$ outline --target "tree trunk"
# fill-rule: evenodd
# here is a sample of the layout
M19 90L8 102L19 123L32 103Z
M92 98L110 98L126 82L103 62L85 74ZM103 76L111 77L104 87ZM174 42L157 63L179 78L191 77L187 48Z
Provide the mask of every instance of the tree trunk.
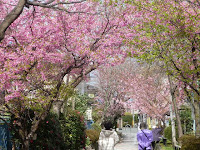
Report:
M30 144L28 139L25 139L23 142L22 150L29 150L29 144Z
M188 97L188 101L190 102L192 111L192 119L194 119L193 128L193 130L195 133L196 138L200 138L200 96L197 95L199 94L193 94L193 92L187 90L186 86L185 85L184 90L186 93Z
M3 90L4 91L0 91L0 105L2 106L5 102L5 91Z
M14 140L12 140L12 150L16 150L16 145Z
M175 124L174 120L173 117L174 119L173 114L173 110L172 112L173 108L172 110L172 104L170 107L170 116L171 120L172 132L172 143L173 147L177 144L176 137Z
M178 110L176 103L176 100L173 92L172 96L172 100L175 113L176 117L176 120L178 128L178 137L180 138L183 134L182 125L181 127L181 122Z
M20 122L18 122L19 127L20 127L19 131L18 135L19 134L21 141L22 146L22 150L29 150L30 142L30 140L34 139L34 136L36 140L36 131L38 130L40 122L46 118L49 112L49 111L46 110L44 113L40 114L35 113L35 115L32 121L30 132L28 128L27 129L27 124Z
M163 121L163 126L161 126L161 130L162 128L161 133L164 134L164 130L166 126L165 119L161 119L162 123Z
M170 85L170 91L172 103L173 105L176 118L176 120L178 128L178 137L180 138L183 134L182 125L181 127L181 122L178 110L176 103L175 93L176 89L176 87L173 87L173 84L169 75L168 74L168 78Z
M29 140L27 132L27 130L28 129L24 128L23 127L24 124L21 124L19 121L20 130L19 128L19 133L18 133L20 137L20 140L22 145L21 150L29 150Z
M194 103L194 108L195 122L195 129L196 127L195 134L196 138L200 138L200 102L197 100L195 100Z
M162 120L158 119L158 127L161 128L161 121Z
M27 0L18 0L18 1L17 5L13 8L11 12L7 14L3 20L0 25L0 42L4 39L5 33L8 28L19 16L22 12L24 7L24 4L25 6Z

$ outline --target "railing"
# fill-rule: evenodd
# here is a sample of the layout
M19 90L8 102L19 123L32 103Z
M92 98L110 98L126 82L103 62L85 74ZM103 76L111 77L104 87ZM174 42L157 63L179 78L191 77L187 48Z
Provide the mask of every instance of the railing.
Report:
M7 150L7 138L6 129L5 125L0 125L0 146L2 150Z
M0 149L3 150L11 150L12 148L11 140L10 133L8 127L8 125L3 122L0 122Z
M126 132L128 127L131 132L131 125L127 124L125 126L125 130Z
M2 145L2 149L6 149L7 148L7 144L6 140L7 138L5 128L3 128L1 132L1 138L2 136L1 141Z

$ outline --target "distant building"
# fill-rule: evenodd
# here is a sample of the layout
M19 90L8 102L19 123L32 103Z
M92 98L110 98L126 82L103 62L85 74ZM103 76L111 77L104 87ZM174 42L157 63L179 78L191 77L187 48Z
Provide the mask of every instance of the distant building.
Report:
M92 97L96 95L97 93L97 88L98 90L97 85L97 79L95 75L96 71L93 71L87 75L87 79L83 81L76 87L77 91L81 94L85 94L86 93L90 96Z

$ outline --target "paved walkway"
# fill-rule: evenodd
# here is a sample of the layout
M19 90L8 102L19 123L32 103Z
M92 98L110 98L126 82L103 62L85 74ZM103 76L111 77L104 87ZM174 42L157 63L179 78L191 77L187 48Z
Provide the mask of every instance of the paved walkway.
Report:
M137 134L137 130L138 132L137 128L124 128L118 132L122 132L122 137L123 137L122 141L115 146L115 150L138 150L138 145L136 136Z

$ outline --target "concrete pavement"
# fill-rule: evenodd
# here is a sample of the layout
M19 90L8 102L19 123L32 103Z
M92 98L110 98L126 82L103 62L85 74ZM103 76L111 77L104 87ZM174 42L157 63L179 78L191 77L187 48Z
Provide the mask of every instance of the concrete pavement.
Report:
M123 138L121 142L117 144L116 143L115 150L138 150L137 136L137 130L138 132L137 128L124 128L118 132L122 132L122 138Z

